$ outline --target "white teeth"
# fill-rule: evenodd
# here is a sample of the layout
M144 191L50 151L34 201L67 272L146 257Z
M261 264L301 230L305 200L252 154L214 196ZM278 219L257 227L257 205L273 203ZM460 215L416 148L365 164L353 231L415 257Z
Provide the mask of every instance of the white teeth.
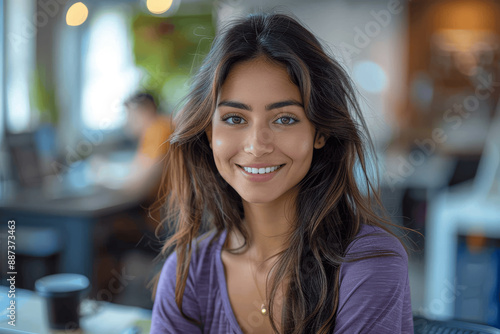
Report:
M281 167L279 166L273 166L275 167L257 168L243 167L246 172L253 174L265 174L273 172L279 168Z

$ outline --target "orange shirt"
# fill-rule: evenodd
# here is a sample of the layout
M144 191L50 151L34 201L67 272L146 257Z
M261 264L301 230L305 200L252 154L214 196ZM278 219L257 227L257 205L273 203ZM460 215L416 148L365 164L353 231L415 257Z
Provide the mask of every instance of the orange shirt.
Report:
M153 124L147 128L139 142L139 147L138 152L147 156L154 160L163 158L168 150L169 146L169 142L167 140L173 131L173 128L170 120L167 116L159 115Z

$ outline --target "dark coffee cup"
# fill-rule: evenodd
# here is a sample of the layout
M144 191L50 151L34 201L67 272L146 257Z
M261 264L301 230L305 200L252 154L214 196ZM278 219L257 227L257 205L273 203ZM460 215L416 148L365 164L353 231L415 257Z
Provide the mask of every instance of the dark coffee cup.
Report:
M79 311L80 303L85 294L89 291L90 285L88 278L82 275L65 273L46 276L35 281L35 289L40 296L45 297L49 322L49 326L53 329L73 330L79 328Z

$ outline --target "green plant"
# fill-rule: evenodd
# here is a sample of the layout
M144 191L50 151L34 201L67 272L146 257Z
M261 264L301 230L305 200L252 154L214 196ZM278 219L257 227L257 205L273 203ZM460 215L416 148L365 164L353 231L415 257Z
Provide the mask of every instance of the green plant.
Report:
M133 52L136 65L144 70L145 74L140 84L142 89L149 91L171 102L176 102L185 92L185 84L191 73L208 51L215 31L210 14L176 16L164 18L141 13L135 16L132 21Z
M39 64L34 73L32 84L30 91L30 101L31 107L36 109L40 115L40 121L43 123L49 123L56 125L59 119L59 113L56 101L55 88L51 81L48 79L45 67Z

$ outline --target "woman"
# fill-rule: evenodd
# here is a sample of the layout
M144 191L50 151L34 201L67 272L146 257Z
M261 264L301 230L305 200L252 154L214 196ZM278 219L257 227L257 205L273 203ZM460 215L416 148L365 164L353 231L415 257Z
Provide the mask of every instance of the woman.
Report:
M186 102L175 118L175 127L167 157L161 203L165 203L176 232L162 248L165 255L175 246L175 250L165 262L156 287L151 333L412 333L412 319L407 268L407 255L399 240L387 231L378 213L381 206L374 187L368 177L365 156L365 130L353 87L341 66L325 53L317 39L294 19L282 14L256 14L236 21L219 34L194 80Z

